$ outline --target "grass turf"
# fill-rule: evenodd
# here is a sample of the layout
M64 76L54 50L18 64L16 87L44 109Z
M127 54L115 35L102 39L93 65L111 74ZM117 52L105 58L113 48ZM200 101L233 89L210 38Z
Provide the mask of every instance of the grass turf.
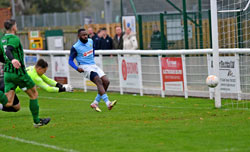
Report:
M87 152L95 152L99 151L106 152L149 152L176 151L180 152L191 151L212 151L216 152L225 151L250 151L250 110L230 109L232 110L220 109L214 109L214 104L212 100L200 98L193 98L185 99L181 97L168 97L164 98L152 96L144 96L122 95L115 93L109 93L110 100L117 99L118 103L110 112L102 101L100 105L102 112L98 113L89 107L97 92L90 92L84 93L80 91L72 93L49 93L39 90L40 117L51 117L52 119L48 125L40 128L33 128L31 114L28 107L28 97L22 93L18 95L21 101L21 110L16 113L9 113L0 111L0 135L12 136L22 139L55 146L67 149L63 151L73 150ZM34 151L38 152L49 151L57 151L57 150L0 137L0 151Z

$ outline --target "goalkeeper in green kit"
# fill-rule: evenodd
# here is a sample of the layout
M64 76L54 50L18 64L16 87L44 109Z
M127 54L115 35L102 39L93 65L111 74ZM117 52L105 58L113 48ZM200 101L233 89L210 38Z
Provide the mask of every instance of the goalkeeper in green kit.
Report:
M34 66L30 66L26 68L28 74L34 82L37 87L39 87L44 90L51 93L66 92L73 92L73 89L71 85L67 84L62 85L62 84L59 83L52 79L48 78L45 74L48 68L48 63L43 59L39 59L36 63L36 65ZM16 93L21 91L20 87L19 89L18 87L16 90Z
M46 125L50 122L50 118L39 118L39 107L37 97L38 97L38 93L36 89L35 84L27 73L24 63L24 55L22 46L20 42L20 39L15 35L17 31L17 28L16 21L12 19L11 19L4 22L4 26L6 30L6 34L2 37L0 44L0 50L3 51L4 59L5 59L4 72L5 96L1 91L0 94L1 99L0 102L6 107L11 107L13 104L14 99L15 95L15 90L18 86L23 90L26 92L30 99L30 102L29 107L32 114L34 123L34 127L38 127L41 126Z

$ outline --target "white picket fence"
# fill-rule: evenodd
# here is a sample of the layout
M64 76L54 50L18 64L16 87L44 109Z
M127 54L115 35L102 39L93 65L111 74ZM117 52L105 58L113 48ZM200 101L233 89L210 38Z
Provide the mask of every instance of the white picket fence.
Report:
M208 75L212 74L211 69L212 49L199 49L195 50L99 50L94 52L98 57L98 64L104 71L107 75L111 83L110 84L109 91L116 91L122 93L130 93L143 95L144 94L154 94L163 96L167 95L176 96L184 96L186 99L190 96L201 97L208 97L213 98L213 89L209 89L205 84L205 80ZM222 97L227 98L237 98L238 100L245 99L250 99L250 63L250 49L220 49L220 56L233 58L236 73L234 73L235 81L233 91L222 91ZM184 91L163 90L162 71L161 57L181 57L183 67ZM138 86L127 87L130 85L123 85L122 68L118 65L124 57L129 58L135 58L140 61L138 67L139 83L138 81ZM61 56L66 56L67 60L70 53L68 50L50 50L52 51L44 50L37 51L31 50L25 50L25 56L34 55L38 58L44 58L49 64L49 68L46 75L50 77L54 77L54 72L51 68L53 64L54 57ZM96 87L89 83L89 81L83 80L83 76L67 65L69 72L67 75L68 79L68 83L72 84L74 88L80 88L86 90L96 90ZM26 67L30 64L26 63Z

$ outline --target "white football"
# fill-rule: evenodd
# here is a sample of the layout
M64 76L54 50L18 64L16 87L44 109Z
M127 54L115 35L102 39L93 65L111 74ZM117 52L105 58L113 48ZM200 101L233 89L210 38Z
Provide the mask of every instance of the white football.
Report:
M219 82L219 80L217 76L213 75L209 75L206 80L206 84L210 87L213 88L217 86Z

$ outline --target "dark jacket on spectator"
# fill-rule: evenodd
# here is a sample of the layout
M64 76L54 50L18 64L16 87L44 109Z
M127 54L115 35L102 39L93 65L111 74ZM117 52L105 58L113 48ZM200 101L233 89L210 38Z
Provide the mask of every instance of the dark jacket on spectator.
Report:
M152 35L151 36L151 40L150 45L151 49L156 50L162 49L162 48L161 44L162 46L161 38L161 32L159 31L154 31ZM166 44L166 39L164 35L164 41Z
M87 37L92 39L98 35L95 33L94 32L94 36L90 37L92 36L88 35L89 36Z
M101 37L100 44L100 49L103 50L108 50L112 49L113 41L111 37L107 35L106 39L102 38Z
M113 49L122 50L123 48L123 33L122 33L118 41L118 35L116 34L113 40Z
M98 35L96 35L92 37L93 42L94 44L94 48L95 50L99 50L100 49L101 39L102 38L98 37Z

